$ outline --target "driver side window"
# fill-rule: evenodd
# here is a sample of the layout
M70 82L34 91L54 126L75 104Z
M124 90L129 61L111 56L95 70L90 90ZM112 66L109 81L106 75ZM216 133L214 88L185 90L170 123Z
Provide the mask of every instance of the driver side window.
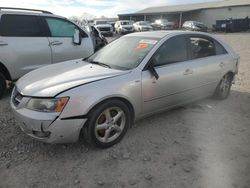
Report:
M167 40L157 51L154 55L152 60L155 62L153 62L154 66L159 66L166 65L172 63L180 62L185 61L188 59L187 54L187 47L186 40L184 36L176 36Z
M46 21L47 23L52 37L73 37L76 31L74 30L78 30L80 32L78 28L73 24L67 21L61 20L62 19L50 18L46 18Z

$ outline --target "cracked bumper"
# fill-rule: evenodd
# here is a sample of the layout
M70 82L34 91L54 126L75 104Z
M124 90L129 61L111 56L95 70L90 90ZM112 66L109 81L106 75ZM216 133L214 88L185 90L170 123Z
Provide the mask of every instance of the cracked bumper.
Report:
M12 105L13 110L16 120L20 123L20 127L23 132L35 139L48 143L71 143L76 142L78 141L81 129L87 120L88 119L79 119L61 120L59 116L59 114L53 113L43 113L30 110L24 108L20 109L14 109L16 108Z

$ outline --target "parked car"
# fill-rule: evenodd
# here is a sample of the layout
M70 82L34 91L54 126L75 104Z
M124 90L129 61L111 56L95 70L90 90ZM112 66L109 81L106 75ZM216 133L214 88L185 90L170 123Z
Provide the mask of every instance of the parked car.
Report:
M103 20L95 20L94 23L95 27L99 29L98 30L102 33L100 34L107 36L111 36L112 38L113 34L113 27L112 25L107 22L109 21Z
M94 53L94 46L91 38L86 31L79 26L65 18L58 16L46 11L29 9L9 8L0 8L0 98L2 95L6 88L6 80L14 81L30 71L46 65L72 59L87 57Z
M153 28L150 24L149 22L145 21L138 21L140 22L136 22L133 24L135 31L140 31L138 32L147 31L152 31L153 29Z
M208 29L206 25L200 22L194 21L186 21L185 23L184 21L183 27L184 29L192 31L198 31L207 32Z
M117 22L113 21L110 21L108 22L111 26L112 24L113 30L114 32L115 30L115 23Z
M174 23L169 21L166 19L157 19L159 20L155 20L154 24L153 22L152 25L153 29L156 30L170 30L174 29Z
M91 26L91 32L92 30L91 34L95 48L95 51L97 51L103 47L108 44L108 43L107 39L103 36L100 30L95 26Z
M121 21L117 21L115 24L115 32L121 34L125 34L134 32L134 29L133 22L129 20L119 20Z
M11 106L22 130L32 137L48 143L57 143L74 142L81 138L98 147L105 148L114 145L122 139L133 122L148 115L189 103L202 98L214 95L219 99L224 99L228 97L233 79L238 72L239 56L226 44L212 35L204 33L181 31L153 31L126 35L112 42L85 60L80 59L47 66L29 73L17 81L11 97Z

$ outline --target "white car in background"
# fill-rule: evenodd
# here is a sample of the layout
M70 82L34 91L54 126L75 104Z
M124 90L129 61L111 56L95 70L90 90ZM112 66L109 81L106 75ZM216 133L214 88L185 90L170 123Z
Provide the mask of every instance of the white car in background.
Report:
M112 25L107 22L109 21L103 20L95 20L94 22L94 26L100 31L102 35L109 36L111 36L112 38L113 34L113 27Z
M119 34L125 34L134 32L135 30L134 31L133 21L127 20L119 20L121 21L117 21L115 24L115 32Z
M139 21L137 22L136 22L133 24L135 31L141 32L146 31L153 31L153 27L151 26L149 22L145 21Z

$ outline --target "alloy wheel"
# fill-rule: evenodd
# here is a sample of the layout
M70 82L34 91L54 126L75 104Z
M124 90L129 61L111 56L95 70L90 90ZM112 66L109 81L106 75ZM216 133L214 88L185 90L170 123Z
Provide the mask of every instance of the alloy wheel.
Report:
M103 143L109 143L117 139L123 131L125 127L126 121L126 117L124 112L121 108L117 107L111 107L106 109L99 115L99 116L96 121L95 126L95 136L97 140Z

